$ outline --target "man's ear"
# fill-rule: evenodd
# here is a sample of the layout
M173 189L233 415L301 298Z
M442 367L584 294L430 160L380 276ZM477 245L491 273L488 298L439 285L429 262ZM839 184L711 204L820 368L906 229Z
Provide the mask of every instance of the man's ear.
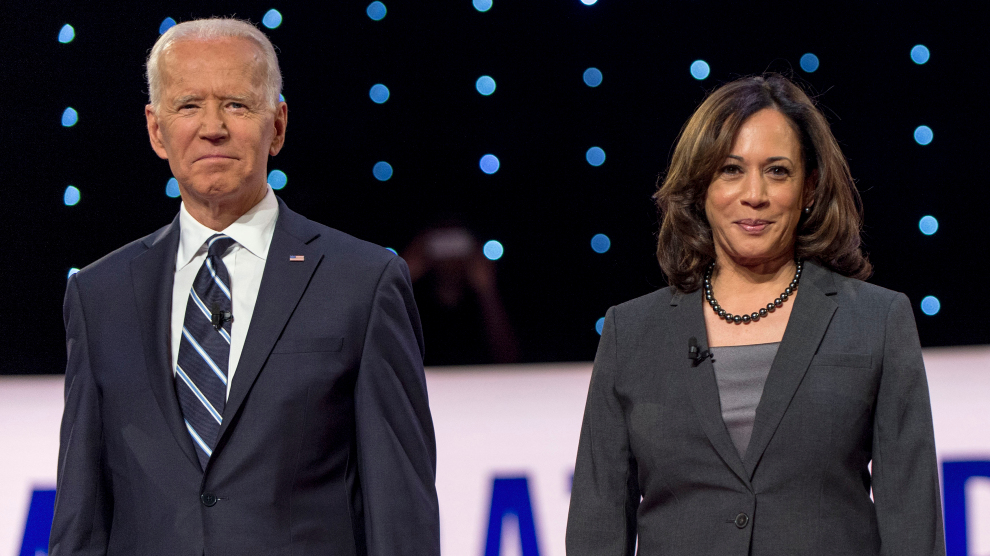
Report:
M277 155L280 151L284 144L287 124L287 104L283 101L278 103L275 114L274 123L274 129L275 131L269 151L271 156Z
M168 156L165 148L159 120L151 104L145 106L145 112L148 132L151 145L156 154L161 158L167 160Z

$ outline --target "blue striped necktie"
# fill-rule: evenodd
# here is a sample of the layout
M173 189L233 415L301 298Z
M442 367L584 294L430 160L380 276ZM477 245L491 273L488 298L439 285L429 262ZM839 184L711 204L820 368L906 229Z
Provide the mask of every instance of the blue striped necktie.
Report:
M175 372L176 390L187 429L193 440L201 466L205 469L215 447L222 420L227 391L232 306L230 277L221 257L236 242L223 234L215 234L207 240L208 254L193 283L186 308Z

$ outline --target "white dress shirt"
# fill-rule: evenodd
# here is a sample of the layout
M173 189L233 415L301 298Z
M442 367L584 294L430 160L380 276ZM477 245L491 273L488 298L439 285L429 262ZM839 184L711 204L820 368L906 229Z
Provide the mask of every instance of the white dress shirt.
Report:
M278 215L278 203L270 185L265 198L221 232L237 241L222 258L230 276L232 300L231 342L229 356L227 391L228 395L243 347L246 334L249 329ZM183 202L179 215L180 235L174 279L171 318L171 350L173 375L176 367L187 302L195 278L207 255L206 240L217 232L201 224L190 215Z

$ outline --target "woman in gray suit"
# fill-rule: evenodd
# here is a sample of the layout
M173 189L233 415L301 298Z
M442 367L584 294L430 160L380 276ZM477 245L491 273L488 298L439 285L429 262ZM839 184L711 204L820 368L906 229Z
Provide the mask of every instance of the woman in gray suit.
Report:
M672 286L609 309L596 357L578 450L566 539L568 555L631 555L636 550L645 555L944 555L937 467L927 383L912 310L906 296L863 282L872 268L860 249L861 203L846 162L825 118L800 88L779 75L738 79L712 92L681 131L669 169L655 197L662 215L657 257Z

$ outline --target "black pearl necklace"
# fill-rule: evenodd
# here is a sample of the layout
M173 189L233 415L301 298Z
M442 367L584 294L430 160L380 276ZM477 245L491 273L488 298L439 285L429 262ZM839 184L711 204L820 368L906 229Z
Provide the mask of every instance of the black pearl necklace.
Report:
M716 314L727 322L736 324L754 322L767 316L777 308L781 307L789 297L797 289L802 271L803 262L797 259L795 275L788 287L776 298L764 308L747 315L732 315L720 307L712 292L711 278L715 267L714 261L709 265L704 278L705 297Z

